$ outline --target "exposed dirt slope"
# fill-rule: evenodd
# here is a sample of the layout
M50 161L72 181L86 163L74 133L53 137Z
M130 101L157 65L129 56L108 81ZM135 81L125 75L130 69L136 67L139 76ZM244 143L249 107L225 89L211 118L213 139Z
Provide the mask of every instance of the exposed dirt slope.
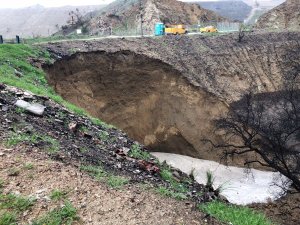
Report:
M78 209L84 224L201 224L205 222L202 214L196 211L191 211L195 204L217 197L211 190L206 192L204 186L197 183L180 171L168 169L171 177L168 181L161 176L160 172L165 166L156 162L155 158L121 132L104 124L93 124L90 118L72 113L60 105L43 96L37 96L13 87L7 87L0 84L0 170L1 186L4 180L5 192L39 197L34 209L21 215L22 224L27 224L28 220L35 218L47 211L60 204L55 204L49 200L49 193L56 189L68 192L68 197ZM16 101L21 99L33 103L43 104L46 108L43 116L38 116L14 105ZM157 192L159 187L178 193L187 203L186 205L169 199L165 200L152 192ZM139 154L131 155L137 146ZM120 192L108 187L113 187L125 190ZM151 192L142 190L146 186ZM88 172L95 180L87 177ZM3 148L4 144L10 147ZM50 159L60 162L48 161ZM115 181L119 183L116 187Z
M203 219L204 215L197 210L193 210L193 204L188 202L185 204L172 199L160 196L151 191L135 185L129 185L120 189L112 189L102 182L97 181L74 166L56 161L50 160L46 154L40 153L38 149L33 150L22 147L10 149L0 147L1 156L0 159L0 178L5 181L4 186L3 193L17 193L23 196L31 196L37 198L33 208L22 215L17 224L25 224L42 216L54 208L63 204L66 199L70 200L76 209L77 208L80 221L74 224L99 225L116 225L157 224L173 225L188 224L220 224L213 220ZM51 194L55 189L67 193L66 197L59 201L50 200ZM8 176L10 168L18 169L21 172L16 176ZM32 164L32 169L26 169L25 165Z
M175 0L142 0L140 6L140 1L134 0L128 1L120 0L115 2L114 2L97 13L90 14L94 17L87 22L90 33L94 34L97 33L109 33L111 28L114 31L127 31L135 33L139 32L138 27L140 27L140 14L142 11L143 17L143 24L144 32L148 34L152 34L156 22L163 22L169 24L183 24L187 25L198 24L199 20L204 22L211 21L221 21L226 20L212 11L201 8L198 4L186 3Z
M257 20L256 28L261 29L285 29L296 30L300 30L300 1L298 0L287 0L287 1L275 8L271 10L265 14Z
M88 110L91 114L111 123L124 130L132 137L149 146L155 151L174 152L206 159L219 160L217 153L208 151L211 147L203 143L202 139L220 140L219 135L215 134L212 120L227 112L227 105L236 100L253 85L260 92L271 92L279 88L282 83L283 76L293 77L299 73L300 55L299 43L300 33L269 33L247 35L243 43L237 43L235 35L215 37L189 36L106 40L92 41L79 41L48 44L44 46L61 58L54 65L47 68L49 83L66 99Z

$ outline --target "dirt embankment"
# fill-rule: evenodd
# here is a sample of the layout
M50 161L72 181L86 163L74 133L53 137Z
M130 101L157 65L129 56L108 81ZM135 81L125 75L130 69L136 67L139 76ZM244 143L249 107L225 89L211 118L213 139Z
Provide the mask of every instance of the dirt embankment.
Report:
M218 155L209 151L210 147L205 145L202 140L208 138L215 140L219 140L219 135L215 134L212 121L227 112L227 105L235 101L252 86L260 92L271 92L280 88L284 76L291 77L299 74L300 54L300 33L267 33L247 35L242 43L237 43L235 34L216 37L190 36L183 36L156 38L117 39L90 41L79 41L48 44L44 46L60 59L46 69L49 83L66 99L88 110L91 114L111 123L124 130L132 137L146 144L156 151L173 152L211 160L220 160Z

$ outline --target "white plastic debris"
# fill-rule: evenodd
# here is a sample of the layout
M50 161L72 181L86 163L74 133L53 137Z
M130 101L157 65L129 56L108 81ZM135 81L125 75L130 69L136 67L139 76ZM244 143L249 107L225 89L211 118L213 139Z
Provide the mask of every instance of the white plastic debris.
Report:
M40 115L39 116L43 115L45 108L45 106L41 105L42 104L34 103L32 104L23 100L17 100L17 103L16 101L15 105L28 111L36 115Z

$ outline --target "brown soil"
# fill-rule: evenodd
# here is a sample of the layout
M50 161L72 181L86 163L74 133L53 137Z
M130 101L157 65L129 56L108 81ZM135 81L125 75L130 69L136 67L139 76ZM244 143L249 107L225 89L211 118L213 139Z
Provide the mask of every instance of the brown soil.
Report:
M50 160L48 156L39 152L39 148L29 152L25 147L21 146L18 148L9 149L0 147L1 156L0 159L0 178L5 181L3 193L16 193L25 196L32 196L37 198L37 201L32 209L24 213L21 217L18 224L25 224L43 215L52 209L63 204L63 200L56 202L49 199L51 191L57 189L68 193L66 198L78 209L78 213L80 220L77 224L114 225L133 224L173 224L220 224L212 219L203 219L204 215L199 211L194 209L191 202L181 202L160 196L144 188L135 185L128 185L118 190L110 188L103 183L94 180L89 176L81 172L77 167L59 162ZM8 170L11 168L17 168L21 171L18 176L8 176ZM23 167L28 163L33 163L33 169L27 169Z
M107 53L101 53L79 54L66 61L57 62L49 72L48 81L63 98L79 106L88 110L90 114L118 127L125 131L130 136L150 147L153 151L174 152L202 158L218 160L219 157L208 152L196 150L205 148L202 139L204 139L203 135L212 136L213 132L211 121L227 111L226 105L215 97L193 87L171 67L159 61L129 52Z
M298 33L248 34L242 44L238 44L234 35L229 35L216 37L188 36L153 38L117 39L90 41L80 41L46 44L47 49L60 58L53 65L46 68L48 81L58 93L68 100L88 110L91 114L117 126L125 131L133 138L143 143L155 151L178 153L206 159L218 161L220 157L217 151L211 152L211 145L204 144L203 139L220 140L220 135L214 132L213 120L227 112L227 105L236 100L253 85L261 92L273 91L278 89L282 83L282 76L293 76L298 73L300 46ZM243 165L244 159L236 159L232 164ZM74 49L71 54L69 49Z
M300 193L296 193L298 194L288 194L287 196L283 197L275 202L266 204L253 204L251 207L258 210L263 211L267 217L274 221L276 221L280 224L285 225L299 225L300 217L300 205L299 207L300 199Z
M37 202L31 210L24 212L21 216L19 224L25 224L54 208L61 205L63 201L59 202L49 201L50 192L56 189L68 192L67 197L77 209L81 220L78 224L185 224L221 224L204 215L195 208L195 203L201 201L198 193L203 191L202 186L190 180L187 185L188 176L172 169L172 173L176 174L176 180L182 185L187 187L187 198L194 201L178 201L160 196L153 191L158 187L164 187L172 189L171 185L160 176L158 172L140 165L141 161L144 165L151 164L155 165L154 157L147 161L139 160L130 157L121 151L129 150L134 143L123 133L113 128L92 124L88 117L75 115L46 97L33 95L13 87L7 87L1 84L0 97L1 108L0 113L0 143L5 142L13 135L20 134L47 136L56 140L58 144L57 152L50 152L48 143L37 137L38 142L28 141L23 141L15 148L6 148L0 145L0 178L5 181L3 193L12 193L37 197ZM109 188L105 182L96 181L80 170L80 165L100 165L108 173L128 178L128 184L118 189ZM17 99L24 99L30 102L37 102L47 106L42 117L18 110L14 104ZM12 168L20 171L14 176L8 176ZM24 166L29 163L33 163L33 169L29 169ZM77 124L77 128L70 128L70 124ZM156 164L157 169L160 169L161 165ZM101 136L102 132L106 133L105 137Z

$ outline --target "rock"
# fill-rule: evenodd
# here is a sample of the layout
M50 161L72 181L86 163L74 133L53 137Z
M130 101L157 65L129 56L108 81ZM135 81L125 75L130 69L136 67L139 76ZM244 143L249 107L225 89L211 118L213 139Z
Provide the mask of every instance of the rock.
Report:
M8 111L8 106L2 106L2 111Z
M37 103L32 103L34 104L25 101L23 100L18 100L15 104L15 105L28 111L36 115L40 115L39 116L43 115L45 108L46 107L42 105Z
M0 90L4 90L6 87L4 84L0 83Z
M76 131L78 127L78 123L74 122L70 122L72 123L69 123L68 127L70 131L75 132Z
M58 123L59 123L63 124L64 122L64 121L57 119L53 120Z
M23 73L15 69L14 71L16 76L18 77L22 77L23 75Z
M40 194L48 190L46 189L42 189L38 190L34 193L39 194Z
M24 92L23 95L23 99L28 100L30 100L34 98L33 96L34 95L28 92Z
M124 154L127 155L129 154L127 153L131 150L129 148L125 147L122 148Z
M176 177L178 179L182 178L181 177L178 171L173 171L172 173L174 177Z
M141 171L137 169L138 170L134 170L133 173L136 174L142 173L141 172Z

